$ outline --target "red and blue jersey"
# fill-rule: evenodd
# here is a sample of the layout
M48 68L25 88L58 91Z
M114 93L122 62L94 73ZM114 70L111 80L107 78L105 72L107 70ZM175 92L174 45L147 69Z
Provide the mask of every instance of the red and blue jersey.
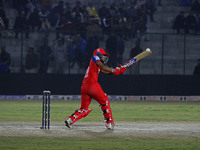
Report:
M90 63L85 74L83 81L83 83L85 83L98 82L98 78L100 70L100 67L95 63L101 60L100 59L97 55L96 55L92 56L92 57L90 61Z

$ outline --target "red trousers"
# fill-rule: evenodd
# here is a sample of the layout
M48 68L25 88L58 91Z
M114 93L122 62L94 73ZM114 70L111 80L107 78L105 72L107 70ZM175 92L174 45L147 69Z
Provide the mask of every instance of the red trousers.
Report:
M102 112L104 116L104 119L106 124L111 123L114 125L113 117L112 116L112 112L110 106L110 105L107 94L105 94L100 85L98 82L93 82L91 83L83 83L81 87L81 107L78 111L77 109L71 116L68 117L72 119L72 124L74 123L83 117L85 117L92 111L88 109L88 108L91 102L92 98L94 99L100 104Z
M108 98L107 94L105 94L100 85L98 82L93 82L91 83L83 83L81 87L81 108L85 109L86 110L87 110L91 102L92 98L96 100L100 105L105 105L107 100L107 104L109 102L108 99Z

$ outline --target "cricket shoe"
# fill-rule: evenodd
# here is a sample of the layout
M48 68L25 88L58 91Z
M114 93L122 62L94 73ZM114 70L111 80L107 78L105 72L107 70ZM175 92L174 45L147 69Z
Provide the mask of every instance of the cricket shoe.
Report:
M109 123L106 125L107 129L112 130L114 130L114 124L113 123Z
M65 118L65 123L68 128L72 128L72 119L68 117Z

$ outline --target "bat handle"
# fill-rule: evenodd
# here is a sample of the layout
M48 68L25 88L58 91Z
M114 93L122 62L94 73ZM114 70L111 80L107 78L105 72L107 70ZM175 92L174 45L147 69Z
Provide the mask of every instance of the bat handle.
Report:
M121 67L126 67L126 68L134 64L137 60L134 58L133 58L124 65Z
M127 69L128 65L126 64L120 67L126 67Z

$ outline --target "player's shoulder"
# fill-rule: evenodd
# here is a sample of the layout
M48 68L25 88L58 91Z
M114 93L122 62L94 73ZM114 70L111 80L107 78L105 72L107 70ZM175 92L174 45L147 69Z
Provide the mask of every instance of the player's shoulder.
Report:
M96 63L96 62L100 61L100 59L97 55L93 55L95 56L92 56L92 61Z

